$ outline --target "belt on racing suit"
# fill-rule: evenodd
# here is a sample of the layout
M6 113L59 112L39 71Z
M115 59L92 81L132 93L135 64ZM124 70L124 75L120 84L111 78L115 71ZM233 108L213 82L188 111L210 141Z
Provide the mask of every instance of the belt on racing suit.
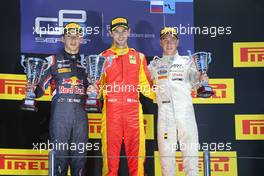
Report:
M123 98L125 99L121 98L107 98L107 102L116 102L124 100L129 103L137 103L139 100L135 98Z
M80 99L76 98L58 98L56 101L56 102L61 103L67 102L70 103L80 103L84 102Z
M172 102L169 100L165 100L167 101L162 101L162 104L168 103Z

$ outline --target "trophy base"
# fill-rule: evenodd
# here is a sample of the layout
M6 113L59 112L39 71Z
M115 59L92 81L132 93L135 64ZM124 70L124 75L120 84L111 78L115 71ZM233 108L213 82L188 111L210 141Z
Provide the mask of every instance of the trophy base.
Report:
M100 100L95 98L87 98L86 100L85 107L85 111L90 112L102 112L102 104Z
M212 96L213 94L214 96L214 93L211 87L207 86L203 86L197 89L197 97L204 98L208 98Z
M38 108L36 106L36 101L32 99L23 99L23 102L21 106L20 104L20 109L23 110L37 112L38 110Z

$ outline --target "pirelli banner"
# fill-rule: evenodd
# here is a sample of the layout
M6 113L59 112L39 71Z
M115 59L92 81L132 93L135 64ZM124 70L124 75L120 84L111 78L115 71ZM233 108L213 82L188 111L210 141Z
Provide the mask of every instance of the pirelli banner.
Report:
M234 67L264 67L264 42L237 42L233 43L233 51Z
M0 175L48 175L48 150L36 150L14 149L0 149ZM237 156L235 151L230 151L226 152L211 152L211 164L212 176L238 176L237 169ZM184 176L183 169L183 162L182 155L178 152L176 155L177 167L176 165L178 176ZM155 176L161 176L161 171L159 159L159 154L156 150L154 153L155 171ZM199 175L203 176L204 171L203 170L203 163L202 152L200 152L199 167Z
M48 175L48 151L27 150L15 149L0 149L0 175Z
M237 114L236 116L235 114L236 139L239 140L264 140L264 114Z
M211 175L214 176L238 176L237 167L237 155L235 151L224 151L220 152L212 152L210 153L211 157ZM177 176L185 176L183 166L183 160L181 152L177 152L176 155L176 170ZM154 155L155 159L155 176L162 176L159 158L159 152L155 151ZM203 153L199 151L199 176L204 176L204 172L203 167L204 169L203 162Z
M196 97L194 91L192 93L193 99L193 103L196 104L235 104L234 79L232 78L218 78L216 79L210 79L209 82L210 86L212 87L214 91L214 95L212 97L205 99ZM25 75L13 74L0 74L0 99L11 100L22 100L25 96L25 87L26 79ZM50 86L46 91L44 96L36 100L43 101L50 101L51 99L51 91Z
M26 79L26 75L12 74L0 74L0 95L1 99L10 100L22 100L25 96L25 89ZM37 100L46 101L50 101L51 99L51 91L50 87L49 87L43 96Z

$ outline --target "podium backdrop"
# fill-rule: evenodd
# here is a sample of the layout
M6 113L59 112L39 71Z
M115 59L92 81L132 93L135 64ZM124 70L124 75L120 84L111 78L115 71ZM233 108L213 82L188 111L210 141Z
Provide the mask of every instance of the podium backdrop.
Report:
M81 48L81 52L86 55L98 53L108 48L112 42L106 31L111 19L117 16L124 16L128 18L132 29L132 35L128 42L130 46L146 54L148 62L156 55L162 55L159 46L159 30L165 25L177 28L180 36L180 54L185 55L187 50L196 51L207 51L212 53L212 62L209 67L210 84L215 91L215 95L208 99L199 99L193 96L194 105L198 127L201 150L210 149L212 157L211 163L212 176L262 176L264 161L264 96L263 92L264 82L264 32L263 15L264 2L259 0L248 0L240 1L236 0L224 1L159 0L79 0L75 1L63 0L52 1L48 0L23 0L19 1L7 1L5 6L1 6L1 37L0 92L0 175L47 175L48 166L47 159L47 151L40 152L32 149L38 144L46 144L49 138L48 131L50 112L50 92L48 88L45 96L38 101L39 113L20 111L19 106L24 95L25 76L20 63L20 55L43 57L57 52L62 49L59 35L60 27L68 21L79 21L86 32L84 43ZM157 143L157 105L152 104L150 100L142 96L141 100L145 116L144 122L147 139L146 144L146 156L145 168L147 176L156 176L160 175L159 157ZM88 160L87 167L89 175L101 176L102 164L100 138L101 118L100 114L89 114L89 137L92 149L88 153ZM119 174L123 176L128 175L126 158L121 158ZM181 153L177 152L177 170L180 176L183 172ZM202 156L200 166L202 175ZM120 155L125 155L123 150Z

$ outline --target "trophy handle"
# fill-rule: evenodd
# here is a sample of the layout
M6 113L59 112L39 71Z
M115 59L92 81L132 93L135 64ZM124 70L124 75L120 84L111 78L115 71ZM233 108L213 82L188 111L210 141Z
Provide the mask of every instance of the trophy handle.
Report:
M88 70L88 66L89 64L87 60L89 57L89 55L88 55L83 58L81 58L81 62L80 60L82 66L86 67L85 68L85 71L88 75L88 71L91 69Z
M210 51L209 53L208 51L208 64L210 64L212 60L211 55Z
M192 58L192 55L191 50L187 50L189 57Z
M85 68L86 66L86 62L85 57L82 53L80 56L81 57L80 61L81 65Z
M104 68L102 72L102 73L106 72L106 70L112 66L113 61L114 57L112 56L110 56L106 58L103 56L101 56L105 58L105 63L104 61L103 68ZM107 66L105 65L108 64Z
M43 75L44 73L44 72L50 68L54 61L53 58L53 56L49 56L43 59L45 60L44 64L46 68L45 67L42 73Z
M107 69L111 67L112 63L112 59L111 59L108 61L107 60L104 56L98 55L98 57L100 57L104 58L104 63L103 63L101 72L100 79L99 79L100 81L103 75L106 71ZM108 64L106 67L107 61L108 63Z
M97 55L90 55L90 57L95 57L96 59L97 65L99 62L99 57L101 56ZM96 67L96 77L99 76L97 74L99 71L98 72L98 67ZM102 66L101 70L102 68L101 72L102 71L104 67ZM101 74L100 77L99 79L101 79Z
M158 56L154 56L151 62L149 63L154 67L156 67L157 62L161 60L162 59Z
M161 60L162 59L158 56L154 56L153 59L153 61Z
M98 61L99 55L93 54L91 55L89 55L88 58L96 58L96 64L97 66L99 59ZM95 77L96 77L97 77L98 69L96 65L95 70ZM89 69L90 73L88 74L93 75L91 73L91 69ZM97 81L95 80L93 80L92 78L92 82ZM89 59L90 62L92 59ZM89 64L91 63L87 63L85 64ZM93 78L95 79L97 78L95 78ZM90 66L89 65L89 67L90 67Z
M104 63L102 64L102 68L101 73L102 73L100 77L101 80L101 77L106 70L110 67L111 67L112 63L112 58L109 58L108 62L107 60L104 56L100 55L92 55L90 56L97 57L98 61L99 59L99 57L104 58ZM108 63L107 67L106 68L107 61ZM98 73L98 70L97 71Z
M26 64L25 66L26 59L25 55L21 55L21 59L20 63L21 65L24 69L24 73L26 73Z
M192 50L187 50L189 57L189 63L193 62L194 60L193 59L193 55L191 51Z

